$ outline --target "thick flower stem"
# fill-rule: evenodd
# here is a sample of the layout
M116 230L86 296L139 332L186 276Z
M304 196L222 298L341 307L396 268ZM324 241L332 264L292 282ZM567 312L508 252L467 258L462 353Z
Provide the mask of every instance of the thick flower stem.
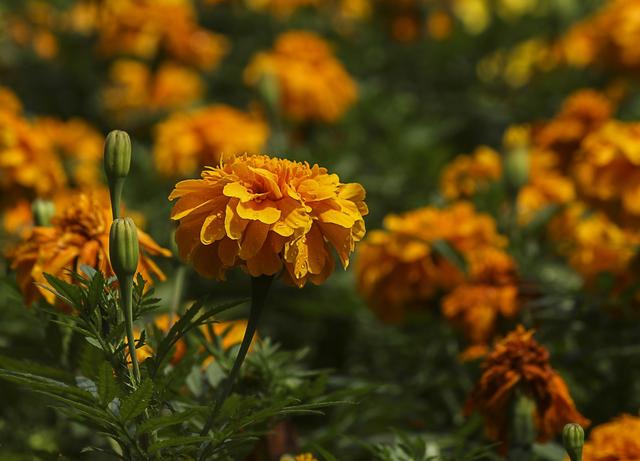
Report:
M109 188L112 210L112 216L114 220L120 218L121 203L121 199L124 186L124 179L118 179L114 181L113 187Z
M136 354L135 343L135 339L133 331L133 276L126 276L119 280L120 282L121 306L125 316L125 325L129 351L131 359L135 383L136 387L140 382L140 373L139 366Z
M214 407L207 420L201 432L202 436L206 435L211 430L214 421L222 405L229 395L232 390L252 341L260 319L273 278L273 276L262 276L258 277L252 277L252 296L250 313L245 333L239 350L230 373L215 401Z
M536 437L536 430L534 424L534 419L535 403L526 395L520 392L516 392L512 409L510 433L510 444L507 459L510 461L526 461L531 459L532 451L532 447Z

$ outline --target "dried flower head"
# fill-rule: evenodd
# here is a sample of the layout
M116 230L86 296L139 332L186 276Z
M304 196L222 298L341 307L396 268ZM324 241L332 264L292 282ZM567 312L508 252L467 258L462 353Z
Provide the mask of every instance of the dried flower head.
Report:
M494 440L508 442L509 422L508 418L516 393L520 392L530 397L535 403L536 407L534 417L538 435L538 441L545 441L561 433L565 424L572 422L585 426L590 423L576 409L564 380L550 365L548 351L533 339L534 331L528 331L520 326L496 345L483 364L483 373L471 394L467 403L466 413L476 410L480 412L484 418L487 435Z
M313 120L332 122L338 120L357 98L357 86L340 62L335 58L329 45L320 37L313 33L304 31L290 31L279 36L272 51L259 53L254 57L245 71L245 79L249 85L256 85L264 78L275 78L279 85L280 103L281 108L288 117L298 121Z
M109 232L111 221L111 211L107 194L100 192L79 192L74 194L73 199L54 216L51 227L35 227L26 240L10 252L11 267L16 271L19 286L28 305L41 296L51 303L55 300L54 295L43 286L47 283L43 275L47 273L72 283L69 271L80 273L82 265L87 265L102 272L110 277L114 274L109 261ZM149 256L170 256L170 252L156 244L150 236L141 231L138 232L140 249L138 271L147 282L151 282L153 277L163 280L165 276Z
M157 168L164 176L187 176L207 165L218 165L224 156L259 153L266 144L269 134L268 125L258 116L242 112L229 106L219 104L189 112L177 113L157 125L155 132L154 157Z
M224 161L217 167L207 167L199 179L183 181L177 184L169 199L178 199L172 210L172 219L180 222L175 236L181 257L192 262L197 271L204 276L222 279L227 270L235 266L243 266L251 276L275 275L284 267L285 278L300 287L308 280L319 285L335 270L329 244L334 247L344 267L348 265L350 254L365 234L364 216L369 212L364 202L365 190L357 183L342 184L336 174L329 174L325 168L262 155L234 157Z

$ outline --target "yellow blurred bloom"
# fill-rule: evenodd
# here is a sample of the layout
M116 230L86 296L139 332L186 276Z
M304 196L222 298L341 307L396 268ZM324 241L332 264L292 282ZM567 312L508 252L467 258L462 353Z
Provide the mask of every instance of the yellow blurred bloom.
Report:
M436 10L428 15L427 20L427 31L430 37L436 40L444 40L451 35L453 28L453 21L450 15L446 12L442 10Z
M161 111L185 108L200 98L204 90L204 85L198 73L174 63L168 62L163 63L154 74L148 66L141 62L127 59L121 59L113 63L109 70L109 81L102 91L102 96L105 108L118 119L152 114Z
M490 23L491 17L490 7L487 0L453 0L453 9L454 13L463 24L466 30L472 34L478 34L484 31Z
M102 168L103 136L97 130L81 119L74 118L65 122L51 117L42 117L35 120L35 129L43 133L49 140L53 149L64 159L71 172L76 185L90 187L100 183L102 179L101 166Z
M331 122L338 120L357 98L357 86L340 62L334 57L329 45L320 37L312 32L300 31L289 31L279 36L272 51L258 53L251 61L244 73L247 84L255 86L264 78L274 78L278 81L281 110L289 117L297 121L312 120Z
M315 7L321 4L321 0L246 0L248 7L254 10L261 11L267 11L282 18L286 18L296 11L297 9L307 7Z
M534 421L537 427L538 441L544 442L559 434L566 423L574 422L586 427L589 423L576 409L566 384L562 378L550 365L548 351L533 339L534 331L528 331L520 326L496 345L483 364L483 373L471 394L467 403L466 413L478 410L483 416L488 437L497 441L508 442L510 427L509 420L510 408L517 390L533 399L536 405Z
M157 125L155 131L153 151L157 170L166 176L188 176L204 166L214 166L219 164L222 158L230 155L253 154L260 152L265 145L269 135L269 127L262 119L255 115L242 112L229 106L218 104L189 112L177 113Z
M437 241L444 240L468 260L473 254L491 248L503 248L506 244L506 239L497 233L495 221L488 215L476 213L472 205L466 202L459 202L446 209L422 208L399 215L390 215L385 218L384 224L385 230L372 231L360 247L356 264L356 274L359 290L374 312L384 321L393 322L401 321L409 310L424 309L426 303L440 290L449 291L465 280L464 274L433 248Z
M567 257L570 265L589 281L602 272L610 272L616 274L625 274L636 252L636 247L640 242L640 236L637 232L619 227L600 212L590 212L584 204L577 202L568 207L550 223L549 230L552 237L557 243L559 252Z
M198 26L192 1L187 0L112 0L103 5L98 15L98 23L99 49L109 56L123 54L148 59L156 57L162 49L172 57L207 70L214 69L227 51L228 44L225 38Z
M502 165L500 155L494 150L485 146L480 146L470 155L461 155L457 157L450 163L445 168L441 176L441 192L447 199L469 198L482 189L487 187L489 183L500 178L502 174Z
M26 238L29 232L34 225L31 204L28 200L21 199L11 206L6 208L3 213L3 227L6 232L11 235L18 236L21 238Z
M9 253L12 269L16 271L19 288L22 292L26 303L30 304L41 296L51 303L55 301L54 294L42 286L47 283L43 273L48 273L72 283L72 279L67 271L81 272L81 265L87 265L102 272L108 277L114 275L108 257L109 230L111 222L111 211L106 191L77 192L64 208L58 210L53 219L51 227L35 227L26 240ZM148 234L138 231L141 254L137 271L150 283L153 277L163 280L165 275L148 256L170 256L170 252L156 244Z
M4 86L0 86L0 110L13 113L22 113L22 105L19 99L12 90Z
M640 459L640 417L626 414L624 414L611 421L594 427L589 436L583 448L583 461L628 461Z
M640 123L630 123L613 121L606 124L602 128L586 137L583 141L575 162L574 173L580 192L589 198L616 209L621 206L624 212L636 216L640 215Z
M180 222L175 236L181 257L192 262L197 271L204 276L222 279L227 270L235 266L242 266L252 276L277 274L285 266L284 276L292 283L302 287L308 279L315 284L321 283L334 271L334 263L329 244L334 247L344 267L348 265L350 254L365 234L364 216L369 212L364 202L365 190L357 183L340 183L338 176L318 166L260 155L223 159L219 166L205 168L200 179L183 181L177 184L169 199L178 199L172 210L172 219Z

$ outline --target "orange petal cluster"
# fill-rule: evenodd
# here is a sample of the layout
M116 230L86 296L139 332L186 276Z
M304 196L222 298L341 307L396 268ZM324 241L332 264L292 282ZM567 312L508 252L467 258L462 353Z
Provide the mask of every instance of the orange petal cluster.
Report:
M187 176L207 165L217 165L225 155L255 154L261 152L267 141L269 134L269 127L262 119L255 115L246 113L225 105L217 104L190 112L176 113L156 126L154 144L154 156L157 169L165 176Z
M460 155L447 165L441 175L441 191L445 198L452 200L465 198L469 198L482 189L487 187L489 183L500 178L502 174L502 165L500 155L494 150L485 146L480 146L470 155Z
M226 271L235 266L242 266L251 276L276 275L284 267L284 277L299 287L308 280L316 284L322 283L335 269L330 246L334 247L345 269L357 242L361 240L365 232L364 216L369 212L364 202L365 194L363 187L356 183L342 184L337 175L328 173L326 169L318 166L260 155L224 159L218 167L207 167L199 179L182 181L177 184L169 199L177 200L172 211L172 219L180 222L175 236L181 257L192 262L196 270L204 276L223 279Z
M583 461L628 461L640 459L640 417L626 414L624 414L611 421L593 428L583 448Z
M245 70L245 79L248 84L256 86L263 78L274 78L278 84L281 111L295 121L305 121L314 120L326 122L336 122L357 99L357 85L341 64L334 56L329 45L319 36L311 32L303 31L290 31L278 36L272 51L257 53Z
M489 215L477 213L469 202L458 202L445 209L426 207L403 214L386 216L384 224L386 230L372 231L360 247L356 267L358 289L379 318L388 322L401 321L409 311L423 309L438 293L444 293L443 314L455 325L461 328L474 345L488 341L494 330L497 318L513 316L517 309L517 289L514 263L504 251L506 239L497 232L495 222ZM437 250L442 240L465 259L469 267L469 274L465 274Z
M66 207L60 209L53 218L51 227L35 227L26 239L9 253L12 269L16 271L19 288L23 293L26 303L30 304L42 296L50 303L54 304L55 296L43 286L47 284L44 274L48 273L69 282L74 282L68 271L81 273L81 266L86 265L102 272L108 277L114 275L109 260L109 232L111 221L111 210L106 192L78 192L71 196ZM140 257L138 271L147 282L151 282L153 277L163 280L165 276L149 256L170 256L171 252L159 246L147 233L139 231Z
M479 411L485 420L485 426L488 437L494 440L508 443L508 434L510 425L509 416L516 392L521 392L533 399L536 406L534 417L538 435L538 441L547 441L560 433L566 423L574 422L586 427L590 422L577 411L566 384L562 378L550 365L548 351L533 339L534 331L528 331L520 326L496 345L483 364L483 373L468 399L466 410L468 414L475 410Z

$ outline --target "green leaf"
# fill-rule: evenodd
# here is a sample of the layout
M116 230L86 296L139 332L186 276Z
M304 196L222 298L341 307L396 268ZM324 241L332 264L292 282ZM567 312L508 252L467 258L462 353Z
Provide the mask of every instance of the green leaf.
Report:
M120 416L122 421L126 422L138 416L146 409L153 394L153 382L149 379L145 379L137 390L125 398L124 398L120 407Z
M192 410L187 411L170 415L151 418L141 423L137 429L137 433L141 434L161 429L182 423L191 419L196 412Z
M108 362L103 362L98 369L97 383L99 399L105 406L117 396L117 385L113 375L113 370L111 366Z
M170 447L179 446L183 446L197 444L212 440L207 436L186 436L182 437L177 437L163 440L153 443L149 448L149 452L153 453L161 449Z
M434 250L453 264L459 269L466 275L468 272L468 266L466 261L460 252L457 251L448 241L444 240L436 240L432 242L432 246Z

